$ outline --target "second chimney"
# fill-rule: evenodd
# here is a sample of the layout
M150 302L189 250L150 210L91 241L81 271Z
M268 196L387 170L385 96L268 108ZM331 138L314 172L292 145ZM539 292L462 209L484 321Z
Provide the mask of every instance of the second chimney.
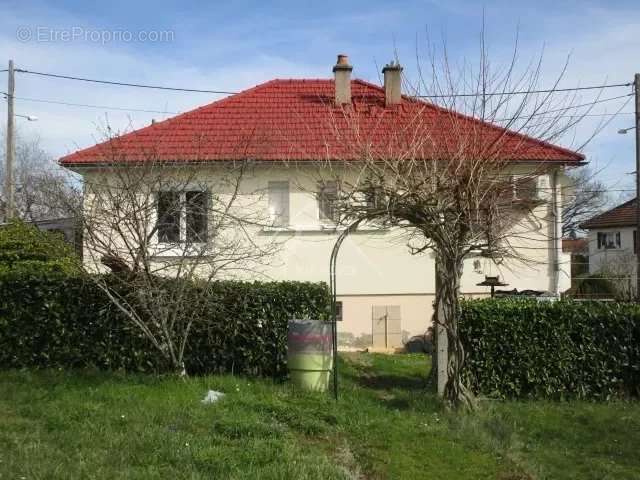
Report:
M335 80L335 103L338 105L351 103L351 74L353 67L349 64L347 55L339 54L337 57L337 62L333 69Z
M386 106L400 104L402 99L401 84L401 76L402 68L399 63L392 61L383 68L382 72L384 75L385 103Z

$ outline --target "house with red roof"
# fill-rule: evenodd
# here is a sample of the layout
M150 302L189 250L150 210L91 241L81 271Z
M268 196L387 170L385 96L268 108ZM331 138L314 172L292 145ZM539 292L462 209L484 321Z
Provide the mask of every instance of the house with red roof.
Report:
M587 235L589 263L589 273L606 273L615 278L616 277L625 282L635 276L637 243L637 214L636 199L634 198L594 217L581 224L581 228L589 231Z
M60 159L60 164L81 174L86 180L105 167L127 168L153 160L166 166L167 175L181 164L197 170L203 181L215 174L216 165L250 161L253 167L246 191L266 191L265 198L254 207L262 209L273 218L273 227L256 230L256 238L288 234L277 259L263 274L275 280L329 281L329 256L339 233L330 204L340 186L330 181L320 186L312 173L323 169L330 170L350 161L358 161L352 145L364 140L370 149L394 155L402 146L399 130L413 136L419 130L431 140L422 147L425 158L433 158L443 151L459 149L466 136L473 136L477 144L501 142L501 152L513 166L514 176L540 172L524 192L513 193L538 198L536 232L519 241L533 260L527 267L499 267L481 256L467 259L462 280L462 293L471 297L488 295L488 287L478 286L488 275L500 275L500 280L512 288L560 293L570 287L569 255L562 253L560 208L565 169L582 164L583 155L446 109L401 93L401 66L392 63L384 68L384 87L351 77L352 69L345 56L339 56L332 79L275 79L204 106L70 154ZM341 307L341 330L346 336L361 337L375 347L398 347L407 336L423 334L431 324L435 294L435 265L433 255L411 256L404 241L392 230L362 228L348 237L341 250L337 275L337 292ZM177 219L173 231L177 239L184 235L185 223Z

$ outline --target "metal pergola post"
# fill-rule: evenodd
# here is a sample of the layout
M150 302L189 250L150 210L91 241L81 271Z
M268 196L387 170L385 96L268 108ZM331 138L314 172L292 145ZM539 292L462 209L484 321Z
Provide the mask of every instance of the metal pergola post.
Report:
M343 231L339 235L333 247L330 258L330 265L329 278L331 297L332 295L331 304L332 332L333 362L333 392L335 400L338 401L338 367L337 344L337 311L336 307L337 299L337 285L336 278L337 260L339 251L343 242L350 233L357 229L362 220L357 220L351 224Z

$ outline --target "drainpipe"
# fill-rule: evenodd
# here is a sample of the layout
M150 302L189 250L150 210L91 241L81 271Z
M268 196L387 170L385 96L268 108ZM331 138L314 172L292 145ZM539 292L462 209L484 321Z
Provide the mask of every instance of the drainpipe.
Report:
M558 169L554 169L551 176L552 190L552 239L553 243L552 266L553 270L552 291L556 297L560 297L560 287L559 283L560 277L560 270L561 242L561 228L560 224L561 218L557 188L558 184Z

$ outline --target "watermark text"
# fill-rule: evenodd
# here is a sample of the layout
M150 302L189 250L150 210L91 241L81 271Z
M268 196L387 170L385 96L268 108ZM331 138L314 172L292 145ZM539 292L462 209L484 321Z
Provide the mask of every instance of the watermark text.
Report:
M16 29L16 39L22 42L55 43L82 42L106 44L114 42L123 43L169 43L175 41L175 32L172 30L155 30L99 29L88 28L81 26L74 26L66 28L62 28L45 26L21 26Z

